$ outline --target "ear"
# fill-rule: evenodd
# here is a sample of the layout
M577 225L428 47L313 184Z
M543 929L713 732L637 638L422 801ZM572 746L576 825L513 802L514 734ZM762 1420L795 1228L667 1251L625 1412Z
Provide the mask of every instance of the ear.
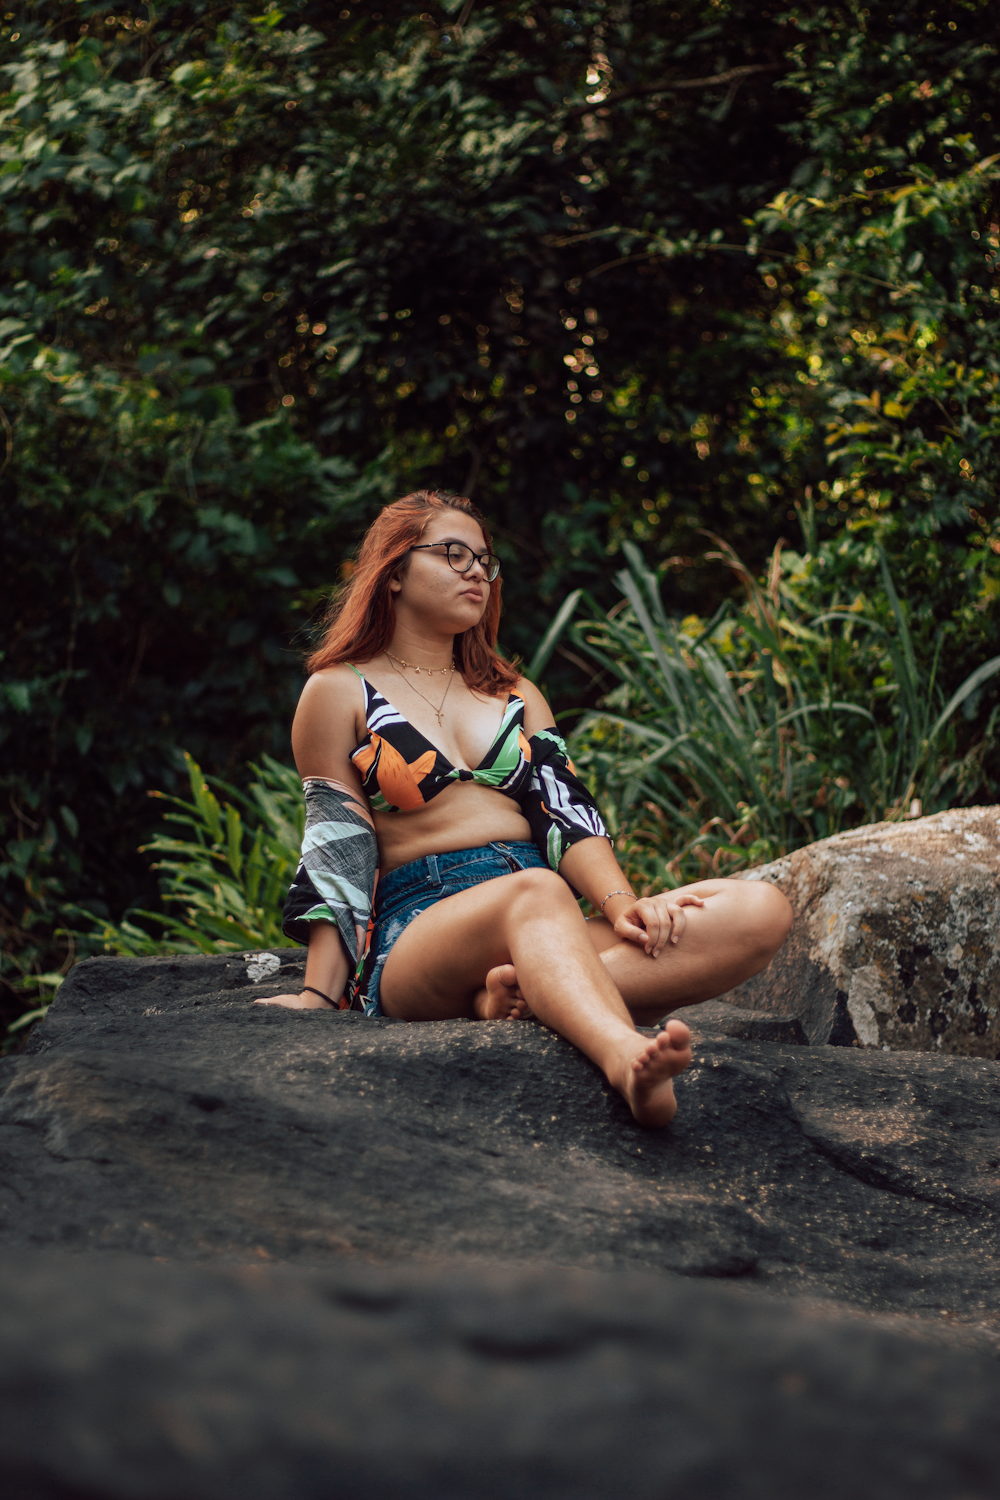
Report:
M393 574L390 579L389 584L390 592L394 594L401 592L402 584L398 574Z

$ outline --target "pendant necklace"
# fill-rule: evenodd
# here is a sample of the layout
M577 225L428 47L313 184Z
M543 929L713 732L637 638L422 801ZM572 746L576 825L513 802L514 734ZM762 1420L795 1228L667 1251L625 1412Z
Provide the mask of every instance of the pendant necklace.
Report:
M428 675L441 675L455 671L454 658L449 666L438 669L423 667L410 663L386 650L385 655L392 661L397 662L402 666L414 670L418 675L422 671Z
M456 668L453 660L451 666L439 669L419 668L386 651L385 654L393 671L426 703L432 708L436 715L438 726L442 726L444 704L449 692ZM410 667L418 673L422 670L429 675L448 673L448 681L440 705L436 705L402 675L393 663L398 661L405 667Z

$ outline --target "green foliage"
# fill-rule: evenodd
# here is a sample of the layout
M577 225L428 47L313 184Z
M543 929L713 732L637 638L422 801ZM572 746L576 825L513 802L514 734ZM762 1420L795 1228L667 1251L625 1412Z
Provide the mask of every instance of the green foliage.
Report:
M603 618L578 622L569 630L578 649L590 656L616 685L573 735L574 758L607 812L632 879L645 888L659 888L764 862L851 825L945 808L977 784L977 768L954 760L953 715L983 683L1000 672L1000 656L980 666L944 704L937 676L941 640L930 661L919 659L883 553L879 554L881 579L896 631L885 630L860 598L847 609L830 608L821 566L775 551L766 590L755 581L728 547L719 555L743 577L749 597L739 612L726 603L712 620L672 620L664 610L659 582L632 544L624 544L629 566L615 577L625 599ZM828 606L811 618L806 606Z
M17 1040L26 1027L43 1018L65 973L76 958L104 952L137 956L180 953L214 953L291 946L280 930L284 899L298 863L305 822L301 783L295 771L268 756L247 768L255 776L245 792L214 777L205 777L192 755L184 755L192 801L154 790L150 794L179 810L164 813L166 823L187 831L182 837L164 829L139 850L161 856L151 867L159 876L159 897L167 912L130 907L120 922L102 920L87 908L68 902L59 908L64 925L56 935L68 943L67 959L61 972L21 975L13 981L19 992L34 995L37 1002L7 1027L7 1044ZM225 794L221 804L213 786Z
M179 745L231 780L266 753L281 758L311 619L378 504L423 482L472 491L491 517L506 576L505 649L528 655L567 592L587 588L601 616L615 600L608 558L634 540L662 573L669 614L712 616L731 581L701 555L700 529L723 536L755 574L789 534L844 601L877 587L877 625L901 638L878 568L880 546L903 599L915 660L934 659L945 698L1000 649L997 484L997 47L989 0L927 5L810 3L771 11L743 0L528 3L432 7L338 8L297 0L275 8L185 0L110 12L96 0L30 0L2 25L0 180L0 472L8 582L0 608L0 934L0 1001L11 1015L73 956L58 912L68 900L109 921L154 893L137 857L149 788L184 784ZM974 689L948 731L983 796L996 796L995 678ZM561 709L594 697L563 644L549 662L549 684Z
M152 868L160 873L160 898L166 906L182 909L179 916L140 909L129 911L121 923L92 923L105 951L139 956L166 953L223 952L291 946L281 933L282 905L298 863L304 828L304 807L300 780L295 771L268 757L250 768L257 777L245 794L215 778L206 778L192 757L185 754L192 798L191 802L161 793L152 793L181 810L164 814L167 822L189 831L182 838L163 831L141 850L161 856ZM161 928L161 936L152 936L139 925L139 919ZM221 804L211 789L210 782L232 799ZM67 908L67 913L84 920L91 916L84 909Z

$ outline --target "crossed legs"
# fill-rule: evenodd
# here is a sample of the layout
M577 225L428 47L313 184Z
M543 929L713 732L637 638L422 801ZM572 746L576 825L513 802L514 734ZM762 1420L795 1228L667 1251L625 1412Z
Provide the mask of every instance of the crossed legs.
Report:
M385 964L380 993L385 1014L412 1021L471 1016L486 973L511 964L526 1004L541 1023L564 1036L588 1056L625 1098L641 1125L665 1125L676 1111L672 1079L691 1062L690 1033L684 1023L672 1019L655 1039L638 1035L634 1022L647 1023L678 1007L718 994L764 966L785 937L791 917L783 895L759 883L711 881L689 888L706 899L704 907L686 909L688 925L681 942L653 960L635 945L618 942L608 923L586 923L566 882L550 870L530 869L490 881L445 899L415 918L396 943Z
M593 918L586 924L593 944L637 1024L651 1025L669 1011L719 996L766 967L785 940L792 924L792 910L784 894L762 881L715 879L693 883L670 893L676 897L689 894L703 898L704 907L685 907L686 929L677 947L668 944L656 961L635 943L618 940L610 923L602 918Z

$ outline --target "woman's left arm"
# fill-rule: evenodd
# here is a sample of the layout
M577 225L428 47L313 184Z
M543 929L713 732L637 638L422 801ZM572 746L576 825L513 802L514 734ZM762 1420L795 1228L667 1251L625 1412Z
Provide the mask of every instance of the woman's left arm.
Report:
M609 920L618 938L643 946L647 954L656 959L668 943L679 943L685 928L684 906L704 906L704 900L692 893L678 894L664 892L646 897L635 897L620 868L609 840L602 838L590 838L573 844L565 853L559 867L560 874Z
M544 755L544 762L535 767L533 786L537 778L539 788L527 796L524 809L539 847L548 855L549 863L611 923L618 938L641 945L655 959L668 942L676 944L685 930L684 906L705 904L699 896L666 893L640 898L634 895L614 855L613 848L593 799L579 780L555 729L554 718L542 694L528 681L522 678L516 687L525 704L525 732L534 749Z

